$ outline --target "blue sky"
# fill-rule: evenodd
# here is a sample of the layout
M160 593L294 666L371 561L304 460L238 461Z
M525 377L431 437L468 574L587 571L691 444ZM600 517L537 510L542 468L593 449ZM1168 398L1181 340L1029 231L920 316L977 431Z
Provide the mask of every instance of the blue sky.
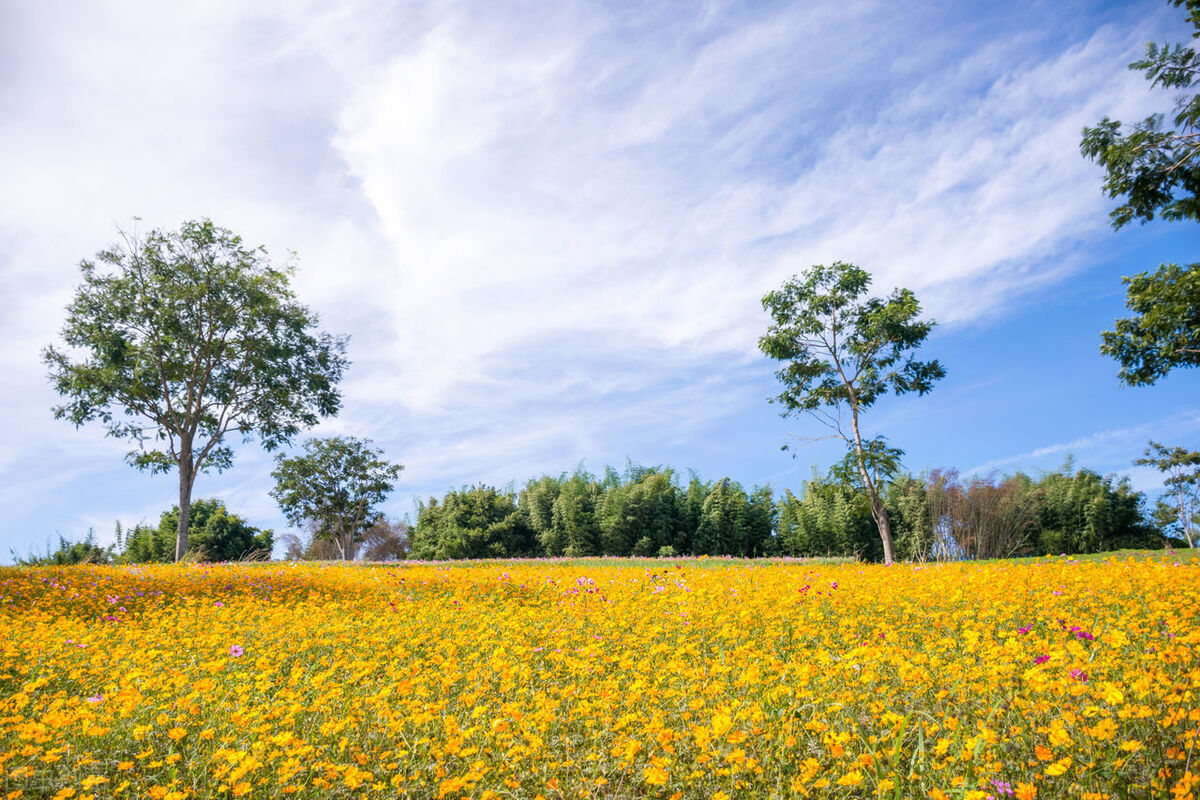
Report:
M766 324L760 296L811 263L850 260L874 273L878 290L909 286L939 324L923 350L950 373L928 397L887 400L872 410L867 426L906 451L908 468L952 467L976 473L1053 469L1072 453L1079 465L1129 475L1139 489L1155 490L1157 476L1131 465L1149 439L1200 447L1199 374L1181 371L1149 389L1121 387L1098 338L1123 311L1121 277L1169 261L1192 262L1198 239L1194 223L1109 229L1099 169L1078 156L1079 129L1106 115L1132 121L1171 103L1125 67L1149 40L1183 41L1183 15L1162 2L919 3L856 2L647 4L458 2L210 2L187 6L147 2L3 4L0 13L0 272L4 432L0 439L0 552L42 545L48 537L153 520L174 502L174 477L140 475L122 462L127 445L56 420L39 350L55 339L84 258L112 242L135 215L154 228L206 215L279 256L299 253L295 288L330 331L352 336L343 412L313 432L367 436L407 468L386 510L400 517L420 498L479 481L502 485L537 475L635 461L790 489L840 456L836 444L797 442L821 431L812 419L781 419L764 398L774 393L773 367L755 349ZM287 529L269 494L271 458L253 444L241 447L232 471L198 478L195 497L217 496L257 526Z

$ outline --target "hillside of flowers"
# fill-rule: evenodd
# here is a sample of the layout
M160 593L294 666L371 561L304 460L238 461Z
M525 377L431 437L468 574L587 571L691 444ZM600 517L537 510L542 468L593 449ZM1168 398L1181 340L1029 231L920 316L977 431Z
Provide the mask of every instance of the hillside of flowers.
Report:
M268 564L0 569L0 796L33 798L522 797L1121 798L1194 797L1200 781L1195 741L1200 724L1200 566L1167 557L1083 563L1059 557L1021 564L876 565L697 560L370 565Z

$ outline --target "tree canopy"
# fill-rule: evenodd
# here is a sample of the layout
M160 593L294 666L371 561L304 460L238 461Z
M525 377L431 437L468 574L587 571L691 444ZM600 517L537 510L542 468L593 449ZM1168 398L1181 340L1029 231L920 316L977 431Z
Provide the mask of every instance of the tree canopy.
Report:
M153 471L179 470L179 513L175 545L176 560L187 551L192 488L198 472L230 467L233 453L225 437L237 433L247 440L257 438L268 451L289 441L297 432L338 411L341 400L337 385L346 366L346 340L316 330L318 317L298 302L288 284L293 268L272 266L263 248L247 248L239 236L206 220L184 222L177 231L152 230L144 236L123 234L123 241L81 263L82 281L68 310L62 336L66 349L50 346L43 352L51 380L64 401L53 413L77 425L99 420L110 436L131 439L138 445L127 455L131 465Z
M1102 333L1101 352L1116 359L1120 365L1119 378L1129 386L1151 385L1175 368L1200 366L1200 264L1187 265L1163 264L1156 271L1123 278L1127 289L1126 306L1135 316L1115 320L1115 330Z
M424 559L611 556L836 556L878 561L885 557L868 497L840 464L821 475L815 474L794 493L786 489L777 495L769 485L746 489L730 478L707 482L694 475L685 483L668 467L637 467L620 472L610 468L600 478L583 470L530 480L519 493L484 485L461 488L421 503L413 538L413 556ZM996 558L1030 554L1095 552L1123 547L1162 547L1167 540L1143 515L1144 497L1124 482L1069 464L1036 478L1021 474L962 479L954 469L880 479L877 485L894 535L894 558L911 561Z

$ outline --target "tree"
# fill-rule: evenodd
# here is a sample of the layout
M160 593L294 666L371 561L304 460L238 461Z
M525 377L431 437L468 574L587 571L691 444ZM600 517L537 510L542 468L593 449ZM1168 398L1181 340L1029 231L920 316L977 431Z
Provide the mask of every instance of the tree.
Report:
M603 502L604 491L594 478L580 467L572 476L561 484L560 491L551 508L551 522L554 542L561 542L562 553L546 551L551 555L564 555L571 558L594 555L601 553L601 534L598 516Z
M434 497L419 506L417 524L412 533L412 550L415 557L423 559L482 559L535 555L539 545L535 531L528 521L528 515L519 508L512 492L499 490L490 486L478 485L448 492L440 504Z
M519 497L519 505L527 514L530 525L544 552L548 555L561 555L566 546L564 539L553 526L553 508L566 477L565 473L557 477L543 476L539 479L529 481Z
M758 514L751 515L748 508L750 499L741 485L727 477L713 483L703 503L698 525L693 537L694 554L748 556L748 547L752 525L756 528L755 532L761 534L761 530L752 520Z
M302 429L338 412L341 400L337 385L346 366L346 340L315 330L319 319L296 299L288 285L293 268L271 266L264 248L248 249L237 235L206 220L185 222L178 231L152 231L145 236L122 234L122 242L81 263L82 281L69 307L62 335L68 351L49 346L43 355L56 390L67 399L53 413L77 425L99 420L110 436L135 440L138 446L126 456L131 465L157 473L178 469L180 510L175 545L176 560L187 551L192 488L198 472L230 467L233 455L225 436L239 432L245 441L256 437L268 451L286 443Z
M784 416L806 412L817 417L848 445L882 542L884 561L892 563L894 555L890 524L877 482L872 476L893 463L899 453L880 438L864 439L859 417L884 394L927 393L946 372L936 360L920 362L910 353L924 342L935 322L918 320L920 306L911 290L896 289L886 298L860 299L872 282L869 273L851 264L836 262L830 266L816 265L763 297L763 305L774 320L758 347L769 357L786 363L775 374L785 389L771 401L784 405ZM849 431L845 426L844 412L849 411Z
M1104 187L1108 197L1124 199L1110 214L1114 228L1120 228L1136 218L1144 223L1159 216L1167 220L1200 220L1200 93L1189 93L1177 99L1172 129L1164 128L1164 114L1155 114L1123 131L1121 122L1105 118L1095 126L1084 128L1080 151L1106 169ZM1127 288L1127 306L1136 316L1116 321L1116 331L1103 333L1101 351L1121 363L1120 379L1130 385L1150 385L1176 367L1200 366L1200 263L1184 266L1163 263L1156 272L1123 278ZM1146 57L1130 64L1130 69L1142 71L1155 88L1190 90L1200 85L1200 54L1191 45L1146 44ZM1174 7L1186 6L1193 39L1200 38L1200 0L1168 0Z
M1176 519L1189 547L1195 547L1195 520L1200 511L1200 452L1187 450L1178 446L1171 448L1150 440L1143 457L1134 461L1136 465L1152 466L1167 476L1163 482L1170 492L1174 501L1173 515Z
M372 448L370 440L335 436L307 440L302 455L288 458L281 454L276 458L276 469L271 473L277 483L271 493L289 522L298 526L307 521L314 524L314 536L332 541L343 560L353 557L354 547L383 517L374 507L386 499L404 466L384 461L382 452Z
M400 560L407 556L409 549L409 526L405 521L391 522L385 519L381 519L365 533L361 543L363 559L367 561L389 561Z
M926 496L930 519L940 534L939 553L950 553L970 559L1011 557L1029 548L1041 509L1041 497L1028 478L1019 474L1000 479L975 477L964 483L955 470L935 470L928 477Z
M802 496L798 498L789 490L780 498L778 516L779 549L786 554L796 556L849 556L859 558L878 557L881 544L877 532L872 531L873 523L868 502L863 493L855 491L854 487L833 476L820 476L815 473L803 486Z

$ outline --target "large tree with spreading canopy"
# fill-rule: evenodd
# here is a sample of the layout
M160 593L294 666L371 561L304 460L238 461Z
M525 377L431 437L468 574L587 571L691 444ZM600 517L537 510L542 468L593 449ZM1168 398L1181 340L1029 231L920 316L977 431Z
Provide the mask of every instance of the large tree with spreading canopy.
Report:
M192 487L199 472L229 468L234 454L227 440L231 434L258 440L269 451L289 441L295 434L340 410L338 383L346 367L346 339L317 330L317 316L298 302L289 284L293 267L272 265L264 249L246 247L239 236L206 220L184 222L177 231L122 234L122 241L81 264L82 280L68 309L62 336L65 347L51 345L43 353L53 385L65 400L53 412L78 426L97 420L110 436L129 439L137 445L126 457L133 466L155 472L178 470L179 510L175 556L180 559L187 550Z

